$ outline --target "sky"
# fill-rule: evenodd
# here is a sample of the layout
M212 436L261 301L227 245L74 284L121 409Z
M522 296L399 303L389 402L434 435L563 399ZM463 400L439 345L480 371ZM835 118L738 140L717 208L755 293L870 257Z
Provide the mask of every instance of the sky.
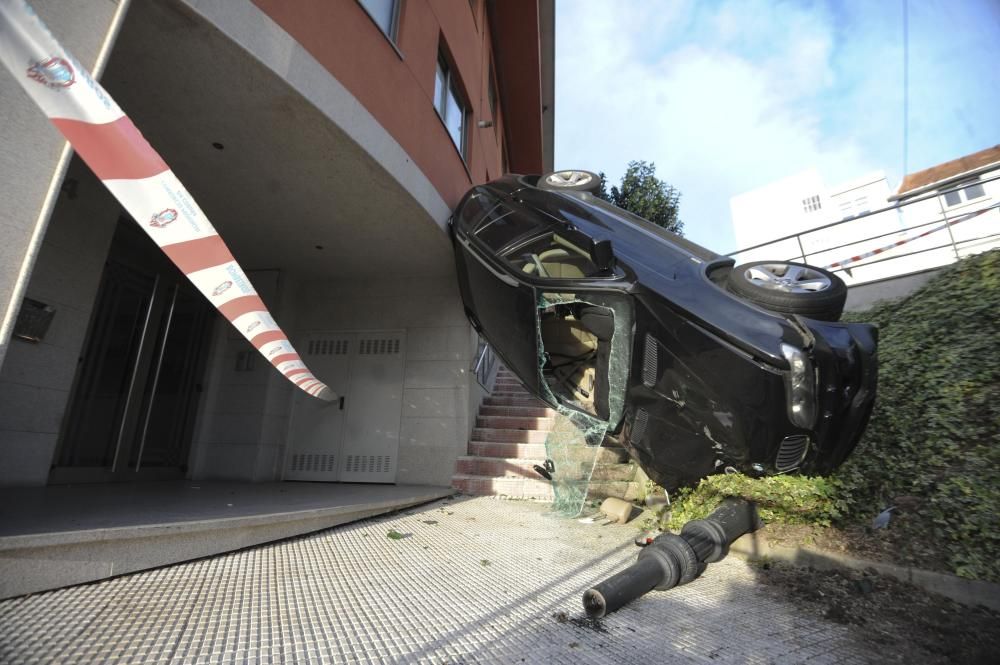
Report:
M602 171L617 185L630 160L655 162L658 177L679 189L685 236L721 254L736 250L729 209L729 198L815 166L828 186L881 169L894 190L905 175L1000 143L1000 0L908 0L908 128L904 142L904 0L775 1L764 0L556 0L555 167Z

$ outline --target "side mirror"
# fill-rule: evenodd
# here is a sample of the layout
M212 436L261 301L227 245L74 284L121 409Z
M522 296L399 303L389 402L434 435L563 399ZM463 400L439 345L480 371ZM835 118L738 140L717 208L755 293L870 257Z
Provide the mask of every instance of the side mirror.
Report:
M590 251L590 258L600 272L604 272L612 270L615 265L615 257L613 251L611 240L603 239L592 243Z

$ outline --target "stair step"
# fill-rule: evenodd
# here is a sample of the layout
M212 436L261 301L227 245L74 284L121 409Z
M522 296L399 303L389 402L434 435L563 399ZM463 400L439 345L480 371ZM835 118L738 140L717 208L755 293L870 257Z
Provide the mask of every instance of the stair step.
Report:
M478 456L464 456L458 458L456 466L456 475L464 475L490 477L526 477L536 479L540 477L532 467L537 464L542 466L544 459L505 458Z
M639 484L635 482L615 481L609 481L607 482L592 482L589 488L587 498L590 500L603 500L604 498L613 497L620 498L629 501L636 501L639 495Z
M545 447L543 442L529 443L490 441L472 441L469 445L470 456L511 459L540 460L545 460Z
M529 390L520 384L511 384L495 383L492 389L491 393L503 393L526 394L531 394Z
M556 414L556 410L545 407L533 406L491 405L480 405L479 416L506 416L521 417L544 418L552 418Z
M500 442L544 444L549 432L534 430L512 429L502 429L477 427L473 429L471 439L474 442Z
M633 464L595 464L591 477L591 482L602 482L619 481L630 482L635 479L636 471L636 466Z
M533 466L545 464L543 459L509 458L482 456L464 456L457 459L456 474L490 477L524 477L534 479L541 478ZM593 472L590 481L632 481L635 475L635 467L631 464L598 464L593 467ZM590 470L591 460L579 462L574 469L563 468L557 464L556 473L567 474L584 480Z
M476 496L503 496L520 499L534 499L552 502L554 498L554 492L551 483L545 480L513 477L495 478L463 474L456 474L452 481L452 486L461 492ZM612 496L634 501L638 495L638 482L595 482L588 486L588 500L599 500Z
M463 493L475 496L503 496L520 499L533 499L551 502L554 498L553 490L547 481L522 478L495 478L460 474L456 474L452 480L452 487Z
M490 395L483 399L483 406L519 406L541 408L551 408L543 401L534 397L507 397L494 395Z
M547 456L543 439L537 442L514 442L473 440L469 445L469 456L475 456L511 459L536 460L544 460ZM627 462L628 456L625 450L620 448L601 448L597 453L597 464L621 464ZM576 449L563 451L565 460L575 460L583 462L591 463L596 452L591 448L581 446ZM561 464L564 460L557 460Z
M554 423L554 418L534 417L498 416L478 416L476 420L476 426L482 428L534 430L547 431L553 427Z
M500 398L525 399L537 399L537 397L526 391L515 392L503 391L490 393L489 397L496 398Z

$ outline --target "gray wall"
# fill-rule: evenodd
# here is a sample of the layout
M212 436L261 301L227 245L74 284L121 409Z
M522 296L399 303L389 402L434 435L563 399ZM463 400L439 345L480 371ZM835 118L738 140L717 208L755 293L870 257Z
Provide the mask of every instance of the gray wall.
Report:
M280 478L293 386L268 363L251 344L242 337L228 321L217 316L204 384L204 397L199 407L199 414L192 446L192 477L198 479L221 479L268 481ZM270 310L286 329L293 324L291 308L287 304L286 294L294 290L286 276L276 270L248 271L249 277ZM252 370L237 370L238 354L247 352L253 364Z
M850 311L865 311L881 301L895 300L905 297L923 286L934 277L941 272L941 268L937 268L894 277L849 287L845 310Z
M10 333L48 221L46 197L51 188L57 191L70 151L64 151L65 141L6 68L0 66L0 110L0 199L3 203L3 212L0 216L0 363L2 363L10 341ZM64 46L83 64L92 70L102 65L111 44L120 3L113 0L33 0L31 4Z
M469 325L465 317L455 277L450 275L436 278L401 278L354 282L343 280L306 283L297 295L296 322L299 335L315 330L341 331L406 329L406 350L397 478L397 483L449 486L457 457L466 453L470 421L470 391L476 382L469 369L475 348Z
M476 340L465 318L454 277L389 279L377 281L324 280L296 284L269 273L250 273L254 283L298 348L309 331L341 331L406 330L406 340L402 412L396 483L449 486L457 457L466 453L468 438L478 404L484 394L469 370ZM266 481L281 478L294 387L260 357L253 372L235 371L237 352L253 348L220 320L215 333L193 454L193 477Z
M65 192L59 196L27 290L27 296L53 306L56 312L48 333L40 344L12 339L0 373L0 486L45 484L97 291L120 208L101 183L79 159L73 159L67 173L67 182L76 182L72 196Z

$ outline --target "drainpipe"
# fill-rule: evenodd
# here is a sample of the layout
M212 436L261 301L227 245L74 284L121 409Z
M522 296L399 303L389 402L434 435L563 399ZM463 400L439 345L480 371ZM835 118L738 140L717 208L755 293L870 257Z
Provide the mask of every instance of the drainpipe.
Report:
M691 582L703 572L708 564L720 561L728 554L730 544L744 534L758 529L761 525L755 505L742 499L728 498L705 520L693 520L684 525L680 534L666 533L659 536L639 554L636 563L583 593L583 605L590 618L601 618L654 589L662 591Z

